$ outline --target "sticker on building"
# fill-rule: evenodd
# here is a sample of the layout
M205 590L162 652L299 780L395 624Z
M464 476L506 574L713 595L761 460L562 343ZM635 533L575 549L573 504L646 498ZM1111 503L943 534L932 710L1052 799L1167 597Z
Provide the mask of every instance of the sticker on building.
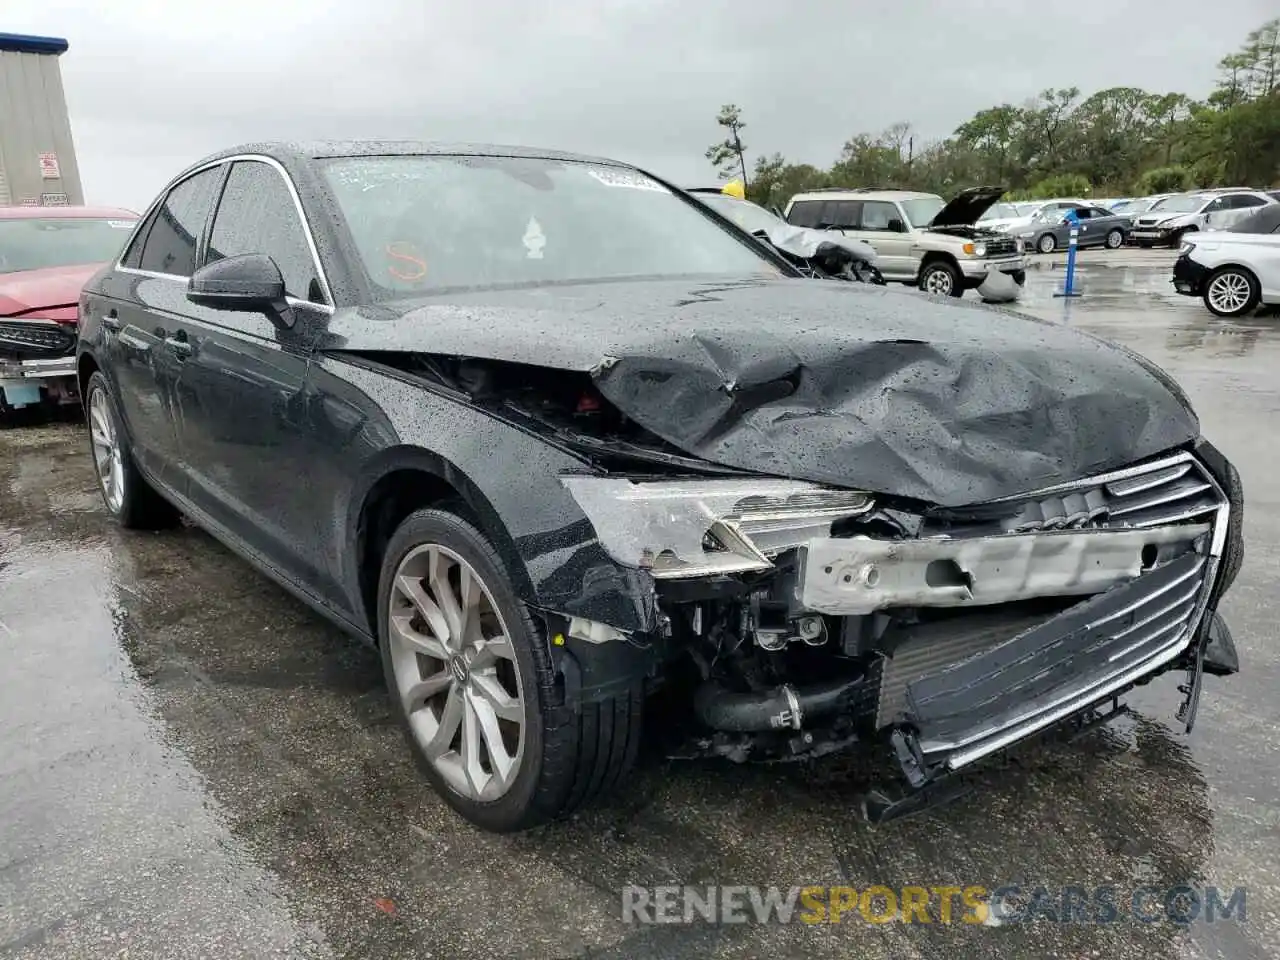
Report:
M50 152L40 153L38 159L42 179L60 179L60 171L58 159L56 153Z
M33 207L38 205L38 200L34 197L24 197L19 200L19 206L31 206Z
M63 193L46 193L41 195L41 206L66 206L69 202L67 194Z

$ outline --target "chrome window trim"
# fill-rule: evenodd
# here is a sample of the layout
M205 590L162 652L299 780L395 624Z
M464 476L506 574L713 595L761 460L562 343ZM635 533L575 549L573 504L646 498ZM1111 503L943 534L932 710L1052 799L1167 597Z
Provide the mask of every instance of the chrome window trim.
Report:
M302 205L299 193L287 171L280 162L269 156L258 154L238 154L212 160L183 172L180 176L170 181L139 219L139 224L144 223L177 185L205 171L225 164L229 165L239 161L264 163L276 170L284 182L292 199L302 225L307 246L312 257L325 302L318 304L293 298L286 298L295 305L301 304L333 310L334 302L332 291L322 264L312 230ZM188 280L183 276L123 267L122 261L131 244L127 243L113 266L116 271L148 276L155 278ZM215 205L212 218L216 221L217 209ZM220 193L217 201L220 206L221 198Z

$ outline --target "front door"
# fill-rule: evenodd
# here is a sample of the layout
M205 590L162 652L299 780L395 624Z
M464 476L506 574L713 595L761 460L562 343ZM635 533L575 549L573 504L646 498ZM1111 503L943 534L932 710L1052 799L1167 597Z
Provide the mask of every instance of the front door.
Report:
M912 254L913 238L907 230L907 222L895 202L867 200L862 203L859 227L854 235L874 248L877 255L877 266L885 279L906 280L914 278L917 271L917 260Z
M306 389L311 350L330 315L316 262L307 243L304 224L281 170L261 160L240 160L231 167L212 225L205 262L248 253L267 254L282 272L290 305L286 316L223 310L188 303L182 334L188 351L177 390L181 435L188 466L188 490L193 503L272 566L314 593L327 592L322 572L306 546L317 538L313 518L322 511L309 494L308 478L313 454L308 428Z

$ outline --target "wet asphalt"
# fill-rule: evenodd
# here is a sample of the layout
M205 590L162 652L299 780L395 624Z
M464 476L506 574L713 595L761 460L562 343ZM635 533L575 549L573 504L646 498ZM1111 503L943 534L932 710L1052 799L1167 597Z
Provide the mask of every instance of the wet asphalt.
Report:
M1187 737L1174 721L1180 675L1167 675L1129 698L1138 713L1074 741L1034 745L981 775L976 793L908 820L872 829L855 812L864 767L854 756L780 768L669 760L651 750L622 797L568 821L509 838L480 834L453 815L419 779L390 717L375 653L354 644L197 529L142 535L116 530L107 520L95 485L82 423L25 420L0 432L0 958L517 957L1218 957L1251 960L1280 952L1280 666L1275 589L1280 561L1280 315L1221 322L1168 286L1170 254L1123 251L1083 256L1080 300L1055 299L1063 258L1038 258L1023 306L1124 343L1170 369L1193 398L1207 434L1239 466L1246 488L1247 563L1224 606L1245 667L1238 677L1207 680L1197 728ZM627 925L619 919L624 884L1022 885L1246 887L1246 922L1009 923L1002 926L869 924L854 913L838 925Z

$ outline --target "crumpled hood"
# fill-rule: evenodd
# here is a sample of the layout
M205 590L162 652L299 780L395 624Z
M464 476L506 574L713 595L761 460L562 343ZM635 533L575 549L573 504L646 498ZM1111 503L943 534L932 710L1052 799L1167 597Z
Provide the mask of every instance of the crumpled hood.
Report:
M814 258L822 247L829 245L845 250L858 260L870 264L876 264L876 252L870 244L848 237L836 231L819 230L794 226L780 220L776 228L766 231L770 244L782 251L806 260Z
M958 506L1021 493L1125 465L1187 443L1199 435L1199 425L1179 389L1157 368L1131 352L1064 326L986 307L930 300L911 293L860 284L787 279L694 284L671 281L603 284L455 295L339 312L331 319L325 350L401 350L502 360L592 373L600 392L626 415L684 452L731 467Z
M83 286L100 269L101 264L95 264L65 266L0 274L0 316L12 316L35 312L44 308L73 306L77 304Z

